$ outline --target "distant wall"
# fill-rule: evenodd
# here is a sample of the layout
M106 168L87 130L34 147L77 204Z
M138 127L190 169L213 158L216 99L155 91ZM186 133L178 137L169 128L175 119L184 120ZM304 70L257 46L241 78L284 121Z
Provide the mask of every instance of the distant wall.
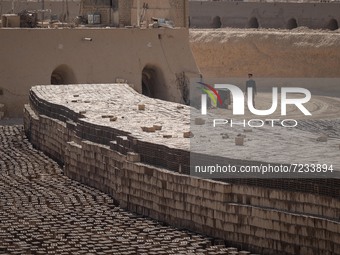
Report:
M259 27L264 28L286 28L291 29L297 26L303 26L315 29L324 28L335 30L340 24L340 4L336 3L256 3L252 2L248 3L244 2L204 1L191 1L189 5L190 27L195 28L216 28L220 27L253 28Z
M138 0L119 0L114 2L113 9L109 6L87 6L84 10L84 14L99 13L101 14L102 22L104 24L110 24L114 26L137 26L137 11L139 17L143 16L142 21L144 21L148 24L152 23L151 17L159 18L163 18L168 19L173 21L176 27L188 27L188 0L147 0L139 1L139 11L137 6ZM147 5L147 9L143 10L143 5Z
M340 34L336 33L297 32L285 33L273 31L219 30L190 30L190 37L191 46L197 63L203 75L207 77L246 77L248 73L253 73L257 77L287 77L310 78L340 77Z
M124 26L131 25L131 7L132 9L133 0L118 0L119 16L119 24L124 25Z
M21 116L23 105L28 102L28 93L31 86L39 84L82 83L114 83L118 79L127 80L137 91L142 92L142 71L147 66L162 76L158 81L162 83L166 89L157 97L171 101L183 102L180 89L176 85L177 75L184 73L188 76L198 74L198 70L189 45L187 29L95 29L0 29L0 47L1 51L0 72L0 88L3 92L0 96L0 103L5 104L6 116L12 117ZM93 41L83 40L90 37Z
M145 20L149 22L152 17L167 18L173 20L177 27L187 27L190 22L190 27L195 28L211 28L228 27L245 28L249 27L276 28L285 28L290 29L301 26L317 29L321 28L334 30L338 28L340 24L340 3L262 3L231 1L199 1L177 0L145 0L139 3L148 3L149 7L145 14ZM118 9L111 10L103 8L99 10L103 15L102 22L116 26L121 25L131 25L136 24L137 14L137 0L116 0L118 3ZM60 18L68 16L70 22L78 15L82 14L80 10L81 6L80 1L76 0L70 0L64 3L60 1L45 0L45 9L51 9L51 13L45 13L45 18L50 18L51 15L56 15ZM37 10L42 9L42 3L37 1L14 1L14 13L24 10ZM12 7L12 1L6 0L0 1L0 14L10 13ZM87 8L84 13L94 12L98 11L95 6L92 8ZM110 21L103 16L109 16Z
M72 22L76 16L81 15L87 16L89 14L97 13L101 14L101 20L102 24L114 26L129 26L137 24L137 0L117 0L113 1L113 9L109 6L87 6L81 6L80 0L70 0L67 2L45 0L44 9L50 9L51 11L44 14L45 19L50 19L51 15L57 15L60 20L64 20ZM188 0L144 0L140 2L140 13L142 13L144 3L149 5L144 16L144 21L151 23L151 17L171 19L173 21L176 27L188 27L189 23L188 16L188 9L189 5ZM37 1L14 1L14 13L17 13L23 10L37 10L42 9L42 3ZM10 13L12 9L12 1L8 0L0 1L0 15L3 14ZM40 13L39 18L43 17Z
M74 0L68 0L66 5L66 2L58 1L53 1L45 0L44 9L47 10L51 10L51 12L45 12L44 15L45 18L48 19L53 15L57 15L58 18L62 20L68 16L70 21L74 21L72 20L78 15L80 15L80 1ZM18 13L24 10L30 10L28 11L37 10L41 10L43 6L41 1L14 1L14 13ZM12 1L6 0L0 1L0 14L10 13L12 9ZM41 12L38 17L38 18L42 18Z

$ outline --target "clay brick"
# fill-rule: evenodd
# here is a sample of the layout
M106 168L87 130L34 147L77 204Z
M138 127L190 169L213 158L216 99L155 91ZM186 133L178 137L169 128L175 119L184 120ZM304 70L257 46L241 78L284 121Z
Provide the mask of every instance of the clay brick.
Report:
M128 152L127 155L127 160L131 162L140 162L140 155L136 153L130 152Z

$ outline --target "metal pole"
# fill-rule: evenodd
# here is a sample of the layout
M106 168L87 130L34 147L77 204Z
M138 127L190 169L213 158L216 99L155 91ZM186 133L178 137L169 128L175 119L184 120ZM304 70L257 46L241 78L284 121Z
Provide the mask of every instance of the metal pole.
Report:
M45 15L44 14L45 4L44 0L42 0L42 4L41 8L42 10L42 24L44 28L44 23Z
M139 17L140 13L140 0L137 0L137 27L140 27L140 15Z
M184 2L183 7L184 5L184 26L185 28L189 28L189 15L188 11L189 5L188 0L183 0Z
M69 23L69 13L68 0L66 0L66 22Z
M109 11L108 9L109 13L109 25L111 28L112 23L111 22L111 15L113 6L112 5L112 0L110 2Z

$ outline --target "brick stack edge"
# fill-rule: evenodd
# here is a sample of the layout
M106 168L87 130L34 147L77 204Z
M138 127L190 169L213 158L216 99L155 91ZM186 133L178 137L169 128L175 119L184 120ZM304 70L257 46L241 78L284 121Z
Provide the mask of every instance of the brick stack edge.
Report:
M90 124L80 120L81 114L73 112L67 108L44 101L31 90L30 97L30 105L26 105L24 111L25 132L33 145L44 152L64 166L64 173L71 178L98 189L112 196L121 207L129 210L175 226L188 229L226 240L232 245L236 245L263 254L274 254L291 255L295 254L308 255L320 254L331 255L340 254L340 232L339 213L340 203L338 199L312 194L270 189L259 187L232 184L195 178L185 174L188 170L189 152L134 140L122 131ZM180 163L187 170L183 173L177 173ZM155 155L162 155L162 159L155 157Z

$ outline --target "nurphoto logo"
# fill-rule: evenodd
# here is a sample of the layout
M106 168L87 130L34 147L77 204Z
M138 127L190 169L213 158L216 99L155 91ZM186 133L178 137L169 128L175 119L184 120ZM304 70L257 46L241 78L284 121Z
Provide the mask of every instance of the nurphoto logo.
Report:
M199 83L203 85L208 88L203 90L208 93L208 89L213 92L211 93L202 94L202 114L205 115L207 114L207 95L214 101L212 93L216 95L217 99L221 103L221 99L216 89L228 89L231 93L233 97L233 115L244 115L245 112L244 105L245 100L243 92L240 88L234 85L228 84L215 84L213 88L209 84ZM312 114L302 105L310 101L311 97L310 91L304 88L292 87L282 87L281 90L281 115L286 117L287 113L287 105L291 104L296 106L303 114L307 116ZM252 88L248 88L247 95L247 104L248 108L253 115L263 116L267 116L274 113L278 106L278 88L273 86L272 91L272 105L270 109L264 110L259 110L255 109L253 102L253 93L254 93ZM287 98L288 93L298 93L306 95L304 98L292 99Z
M213 103L217 105L217 101L222 105L222 100L217 90L228 90L232 96L233 99L232 104L232 112L234 116L245 116L245 97L243 91L235 85L229 84L215 84L214 86L201 82L197 82L202 85L201 106L201 115L207 115L208 96ZM311 93L308 89L296 87L282 87L280 90L281 97L280 103L281 109L280 116L287 116L287 105L293 105L301 111L303 115L308 116L312 115L308 109L303 105L310 101L311 97ZM296 120L292 119L287 119L283 120L277 119L264 119L266 120L259 119L245 120L236 122L236 121L224 119L215 119L213 126L230 124L231 126L236 125L240 125L252 127L261 127L266 123L271 123L273 127L276 122L280 122L282 127L294 127L298 124ZM256 116L268 116L274 113L278 109L279 101L279 87L272 87L272 104L269 109L261 110L255 108L254 103L254 93L253 88L249 87L246 93L247 100L246 100L249 111ZM289 98L289 94L301 94L304 96L300 98Z

